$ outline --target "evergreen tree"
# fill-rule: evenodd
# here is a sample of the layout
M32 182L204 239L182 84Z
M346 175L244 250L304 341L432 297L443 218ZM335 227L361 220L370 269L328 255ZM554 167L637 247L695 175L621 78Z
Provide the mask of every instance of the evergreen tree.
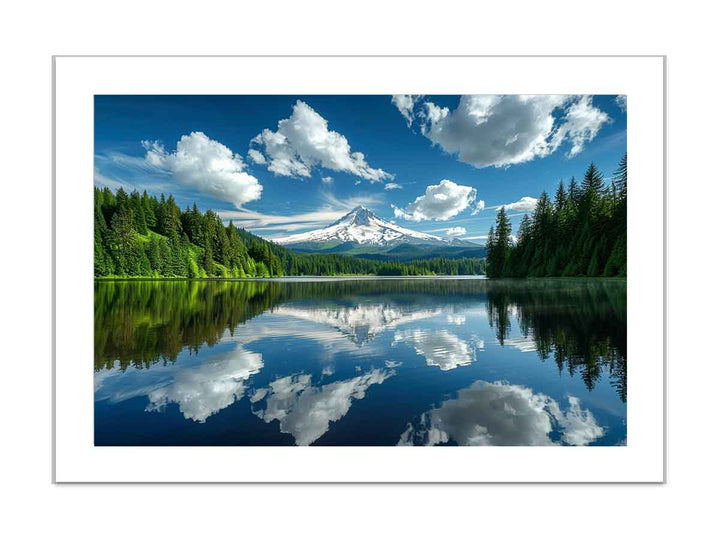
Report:
M580 187L573 177L566 192L563 181L559 183L553 203L545 191L540 195L532 218L524 217L520 225L517 243L514 247L505 241L509 234L509 225L503 209L499 213L495 224L489 231L487 245L487 273L488 277L565 276L625 276L627 272L626 253L627 245L626 222L627 194L627 157L625 154L613 176L612 187L608 191L603 175L592 162L587 169Z
M511 247L510 243L511 225L506 213L505 208L501 207L497 215L495 229L491 229L488 238L488 253L487 260L488 266L487 270L490 277L502 277L504 274L506 263L509 257Z
M258 276L367 274L388 275L477 274L485 272L486 266L482 259L433 259L405 262L372 260L334 254L301 254L262 239L230 224L224 226L218 215L211 211L201 214L196 205L181 212L172 195L161 194L160 198L135 192L129 195L120 189L115 194L106 188L102 190L94 189L95 215L94 263L96 276L200 277L254 277Z

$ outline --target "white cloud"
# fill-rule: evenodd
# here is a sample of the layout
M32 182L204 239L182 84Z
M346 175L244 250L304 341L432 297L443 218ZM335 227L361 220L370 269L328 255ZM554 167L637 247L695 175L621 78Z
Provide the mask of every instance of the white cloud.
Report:
M469 365L475 358L474 350L464 341L446 330L429 331L415 330L399 331L395 333L393 344L402 343L408 343L415 349L416 353L424 357L428 366L437 366L443 371L451 370L461 366Z
M398 445L433 445L453 441L460 445L475 446L541 446L558 444L550 436L555 422L564 443L572 445L585 445L604 435L604 429L597 424L590 410L581 410L579 399L569 396L570 408L564 413L555 400L542 394L535 394L527 387L498 382L492 383L477 381L469 387L458 392L458 397L444 402L440 407L424 413L415 425L409 424L407 429L401 436Z
M506 211L516 211L521 213L525 213L534 211L538 200L535 198L526 196L515 202L505 204L494 207L497 210L504 207Z
M330 170L349 173L373 182L391 179L392 175L382 170L370 167L363 153L351 150L349 143L342 134L328 129L328 122L305 102L298 100L294 106L291 117L279 121L277 131L266 129L252 139L251 144L264 149L263 158L269 163L268 169L277 175L309 177L314 167L321 166Z
M501 167L530 161L537 157L544 157L554 152L566 138L572 143L570 158L580 152L586 143L592 140L602 126L611 120L608 115L592 105L592 96L539 95L466 95L461 97L458 107L454 111L427 101L417 115L421 122L421 133L450 154L457 154L459 160L479 168L492 166Z
M333 178L330 176L323 176L321 179L321 181L325 184L329 184L333 182Z
M580 99L574 102L567 108L564 122L559 127L555 135L553 136L554 144L559 145L562 140L567 137L572 144L571 148L567 155L573 157L582 151L586 143L593 140L603 125L609 122L610 118L607 114L593 106L591 96L582 96Z
M484 210L485 208L485 201L483 200L478 200L476 204L475 209L472 211L471 215L475 215Z
M382 200L382 194L362 195L340 199L326 190L320 194L325 205L315 210L288 215L281 215L265 214L247 209L231 210L216 210L216 212L224 222L232 221L238 227L253 231L272 230L297 231L297 230L321 228L341 218L350 210L358 206L371 207L380 204Z
M286 229L290 230L292 225L298 225L302 227L313 227L326 224L337 220L344 216L348 211L344 209L335 210L328 208L323 208L314 211L289 215L279 215L265 214L245 209L237 210L218 210L216 212L222 220L226 222L232 220L237 227L248 229L254 229L274 227L281 229Z
M257 150L255 149L250 149L248 152L248 156L250 160L258 164L266 164L267 162L263 154Z
M96 186L105 187L115 190L122 188L127 191L131 191L132 187L125 183L121 181L115 180L101 173L99 168L96 166L94 169L94 183Z
M627 109L627 95L617 95L615 99L615 101L617 105L621 110L626 111Z
M470 206L475 199L477 194L476 190L472 187L459 185L445 178L437 185L427 186L425 194L418 197L404 209L399 208L393 205L395 217L413 221L418 221L434 219L440 221L450 219Z
M240 155L233 153L231 149L200 132L193 132L188 135L183 135L177 143L175 152L168 152L159 142L143 141L143 145L147 151L145 159L151 166L169 171L179 184L196 189L205 194L232 203L239 208L244 204L260 198L262 187L256 178L244 172L245 164Z
M362 194L354 196L350 196L339 198L329 191L326 191L320 194L325 205L332 208L344 209L347 211L351 210L359 206L364 206L368 208L372 208L383 203L385 195L383 194Z
M419 96L407 95L392 95L392 102L397 108L405 119L409 128L411 126L414 120L414 105L415 99Z
M445 232L447 236L449 236L453 237L462 236L466 234L466 229L462 227L452 227L447 229L446 230Z
M384 189L387 190L391 190L402 189L402 185L392 182L388 182L390 183L385 184Z

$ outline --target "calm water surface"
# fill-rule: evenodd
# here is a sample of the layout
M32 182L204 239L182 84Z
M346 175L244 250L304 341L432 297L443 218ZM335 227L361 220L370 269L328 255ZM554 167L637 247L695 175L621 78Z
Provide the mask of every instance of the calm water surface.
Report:
M626 442L626 283L619 280L327 279L308 280L215 282L211 281L99 282L95 284L95 445L618 445Z

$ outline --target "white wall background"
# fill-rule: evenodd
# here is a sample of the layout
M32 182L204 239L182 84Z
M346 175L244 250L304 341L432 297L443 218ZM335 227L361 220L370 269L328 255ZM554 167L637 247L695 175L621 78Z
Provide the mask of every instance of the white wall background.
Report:
M52 3L14 2L4 7L0 28L3 82L0 86L1 212L2 254L0 258L2 359L2 409L3 457L0 461L0 487L3 497L0 533L9 538L72 536L76 538L192 538L312 536L334 538L393 537L488 536L548 538L569 535L587 538L667 536L706 537L715 529L718 438L716 411L718 370L717 332L718 276L716 201L720 201L717 170L711 161L717 153L717 16L705 2L544 2L481 3L455 2L277 2L251 5L238 2L126 2L110 4L70 1ZM56 486L51 484L50 261L51 196L50 191L50 54L342 54L668 54L668 329L668 484L663 486L472 486L446 487L386 486ZM26 236L15 233L30 220L36 245L29 251Z

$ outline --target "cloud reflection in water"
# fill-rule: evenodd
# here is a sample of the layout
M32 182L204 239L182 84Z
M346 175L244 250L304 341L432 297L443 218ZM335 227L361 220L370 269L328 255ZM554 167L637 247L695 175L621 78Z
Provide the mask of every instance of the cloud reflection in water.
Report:
M363 399L369 387L375 384L380 384L396 373L393 371L374 369L369 372L357 377L320 386L311 386L311 376L305 374L289 376L273 381L268 388L259 390L262 394L260 398L256 398L257 392L250 400L256 403L266 399L266 408L253 410L258 417L269 423L278 419L281 433L290 433L295 439L297 445L311 445L329 430L331 422L335 422L347 414L353 400Z
M209 417L243 397L245 390L245 381L258 372L263 366L262 355L248 351L239 346L235 350L210 359L200 365L180 370L174 377L171 383L148 392L149 403L146 408L147 411L161 411L170 403L177 403L184 417L202 423Z
M535 394L527 387L498 382L492 383L477 381L469 387L459 391L457 398L444 401L441 406L423 413L415 424L408 424L407 430L401 435L398 445L423 445L428 446L451 442L469 446L535 446L559 444L549 437L554 428L559 431L562 442L571 445L586 445L603 436L605 430L599 426L589 410L580 408L580 400L569 395L569 408L563 412L555 400L542 394Z
M393 345L400 343L406 343L413 347L417 353L425 358L428 366L437 366L443 371L451 370L461 366L469 365L474 361L476 348L484 348L484 342L480 341L469 344L445 329L432 331L417 329L412 330L395 332Z

